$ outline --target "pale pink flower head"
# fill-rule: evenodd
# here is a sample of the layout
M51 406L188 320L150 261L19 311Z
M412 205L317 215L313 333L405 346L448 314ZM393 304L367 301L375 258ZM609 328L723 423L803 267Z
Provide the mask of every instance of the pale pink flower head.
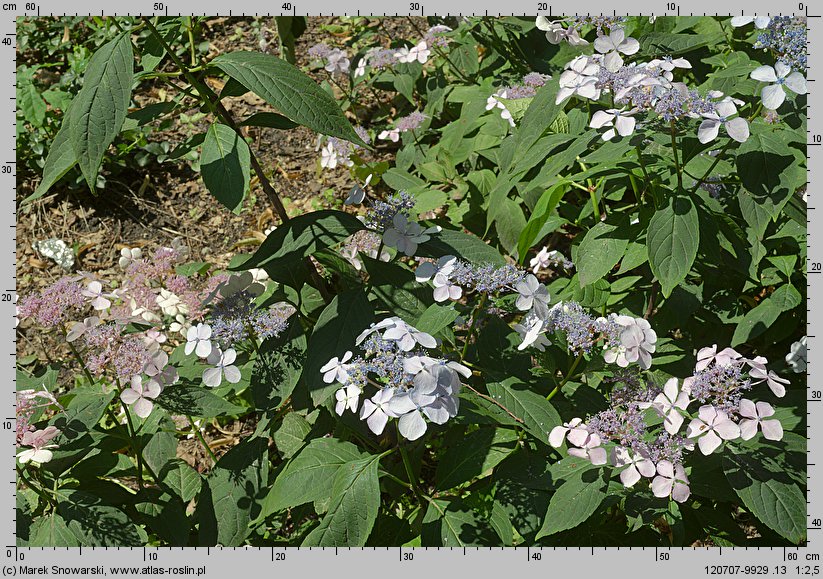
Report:
M654 408L660 416L664 418L664 428L670 434L676 434L682 425L684 419L679 410L685 410L691 401L685 389L678 389L678 378L671 378L665 384L661 393L650 403L642 403L638 406L642 408Z
M696 438L701 452L705 455L712 454L724 441L733 440L740 437L740 428L730 419L726 413L710 405L705 405L700 407L697 418L692 420L687 429L687 438Z
M620 467L624 466L627 467L620 472L620 479L626 488L630 488L640 480L641 476L649 478L653 477L656 473L656 469L654 464L646 453L638 452L633 453L624 447L617 447L613 450L612 461L615 466Z
M739 415L744 418L740 420L739 425L742 440L750 440L755 436L759 427L763 434L764 438L777 441L783 439L783 430L782 425L778 419L768 419L775 414L774 408L766 402L759 402L755 403L747 399L741 399L739 407Z
M568 448L568 455L589 460L594 465L603 465L607 463L607 455L606 451L601 445L602 442L598 434L590 433L584 444L578 448Z
M718 353L716 343L709 347L700 348L697 355L697 362L695 368L696 372L706 369L713 361L716 366L726 367L741 358L741 355L732 348L728 347Z
M572 444L579 447L585 445L590 436L590 434L587 429L581 418L574 418L561 426L554 427L550 433L549 438L550 445L556 448L560 447L566 439Z
M21 446L29 446L30 448L18 453L17 458L22 463L33 462L38 464L42 464L50 461L53 457L52 448L57 448L57 445L47 443L61 433L55 426L49 426L44 429L24 433L20 442Z
M684 468L681 464L673 465L669 460L662 460L657 465L657 475L653 480L651 485L654 496L661 498L666 498L670 497L677 502L682 503L686 501L690 495L690 490L688 484L689 481Z
M102 283L96 280L89 282L88 287L81 292L85 297L89 299L90 304L95 310L102 311L106 310L111 306L112 302L107 297L108 294L103 293Z
M144 385L140 376L135 376L131 379L130 386L121 392L120 397L123 403L131 406L137 416L141 418L146 418L150 415L153 408L153 399L155 399L161 394L161 387L156 381L150 380Z

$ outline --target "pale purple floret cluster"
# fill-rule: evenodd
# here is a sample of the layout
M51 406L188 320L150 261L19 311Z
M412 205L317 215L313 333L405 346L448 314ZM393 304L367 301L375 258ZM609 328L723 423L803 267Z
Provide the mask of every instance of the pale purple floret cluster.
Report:
M86 299L82 293L83 288L78 282L76 278L64 277L40 292L27 296L21 300L18 311L19 318L31 318L39 325L46 328L54 328L72 318L76 313L82 310L86 303Z
M776 16L771 19L766 29L760 33L754 46L756 48L770 50L776 55L776 59L783 62L794 70L805 73L807 65L807 22L805 17Z
M604 30L609 30L613 28L621 27L628 19L623 16L597 16L577 15L564 18L568 23L569 29L579 30L585 26L589 25L596 28L598 35L602 34Z
M394 127L402 132L414 130L420 127L424 123L427 118L425 114L419 111L414 111L408 115L397 120Z
M309 48L307 52L309 56L315 59L324 59L331 53L332 49L327 44L323 43L318 43Z
M377 200L372 203L366 218L365 225L371 229L382 232L392 227L394 217L398 214L404 215L407 219L411 219L411 212L414 207L416 202L413 196L404 191L401 191L390 195L384 200Z
M596 318L587 313L583 307L577 302L569 301L563 302L561 307L554 307L549 310L547 321L547 331L552 332L561 331L565 336L568 348L572 352L576 354L591 352L595 342L604 337L605 345L618 344L620 340L620 328L612 319L600 317Z
M473 291L487 294L491 294L503 291L513 291L516 284L524 279L527 273L512 265L508 264L501 266L490 264L476 264L462 260L456 260L453 270L446 276L448 280L462 287L467 291Z
M287 328L289 317L294 311L288 308L259 308L254 303L255 296L245 290L233 294L215 305L209 318L213 339L220 343L222 347L228 348L253 336L261 340L277 337L281 333Z

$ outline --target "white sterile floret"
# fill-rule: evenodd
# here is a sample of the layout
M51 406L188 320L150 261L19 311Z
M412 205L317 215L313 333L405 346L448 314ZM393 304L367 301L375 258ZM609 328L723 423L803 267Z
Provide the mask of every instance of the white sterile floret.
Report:
M609 141L618 134L623 137L631 135L634 132L636 121L633 116L637 111L633 110L625 111L621 109L609 109L597 111L593 114L589 127L593 128L612 127L602 135L602 140Z
M712 454L724 441L733 440L739 438L741 434L740 428L730 419L726 413L710 405L705 405L700 407L697 418L693 419L687 427L687 438L696 438L701 452L705 455Z
M651 365L651 355L656 349L657 336L647 320L640 318L634 318L630 316L612 314L609 318L622 327L620 335L620 344L604 351L604 360L608 363L616 363L621 367L626 367L631 363L637 362L642 369L648 369Z
M755 28L760 29L766 29L769 25L771 21L771 17L767 16L737 16L731 18L731 25L734 27L741 27L754 22Z
M323 381L328 384L335 382L346 384L349 380L348 369L349 367L346 363L352 358L353 354L351 351L347 351L340 360L335 356L319 369L323 375Z
M363 185L355 184L349 193L344 203L346 205L359 205L364 201L366 193L366 189L369 185L372 179L373 175L369 174L365 180Z
M681 390L678 387L678 382L677 378L671 378L665 384L663 390L652 402L640 403L639 407L644 409L652 407L664 420L664 428L670 434L676 434L679 430L684 420L683 415L678 411L686 409L691 402L685 388Z
M186 336L187 342L184 348L185 355L190 355L193 351L200 358L206 358L212 353L212 344L210 339L212 334L212 328L207 324L199 323L196 327L193 326L188 329Z
M741 399L739 407L739 415L744 418L739 421L740 437L744 440L750 440L756 435L758 428L762 431L764 438L771 440L778 441L783 438L783 430L782 425L779 420L768 418L775 414L775 410L769 403L760 401L756 403L746 399Z
M656 472L656 467L647 454L642 452L637 452L633 453L625 447L617 447L613 450L612 457L612 463L618 467L625 467L620 474L620 479L625 488L630 488L639 481L641 477L651 478L655 476Z
M391 388L385 388L380 390L370 399L364 399L360 414L361 421L365 419L369 428L375 435L381 435L389 419L397 417L395 413L391 411L389 404L395 393L395 389Z
M120 257L118 261L119 266L123 269L127 269L131 264L138 260L142 259L142 249L135 247L137 248L122 248L120 253Z
M207 363L215 367L204 370L202 377L203 383L211 387L218 387L222 382L223 376L228 383L237 384L241 379L241 372L234 364L236 357L236 351L230 347L224 352L218 347L214 347L211 353L207 359Z
M426 63L430 55L430 51L425 40L421 40L419 43L410 49L405 47L398 50L395 55L399 62L404 63L411 63L416 61L422 64Z
M185 315L189 313L188 308L181 300L178 296L162 287L158 296L156 296L156 302L164 314L171 317L175 317L179 314Z
M786 362L791 368L793 372L798 373L806 372L807 364L807 337L803 336L799 341L795 342L791 345L789 353L785 357Z
M724 127L729 137L741 143L746 141L750 134L748 122L743 118L739 116L735 117L738 113L735 102L741 102L728 97L715 105L715 112L701 113L704 118L698 129L698 140L704 144L712 141L718 136L720 125Z
M383 339L396 342L401 350L408 352L412 350L417 343L426 348L434 348L438 345L436 339L432 336L424 332L422 332L400 320L400 321L393 326L387 329L383 334Z
M435 288L433 292L433 299L438 303L449 300L456 301L462 297L462 287L452 282L447 275L438 272L433 279L433 284Z
M604 65L606 69L612 72L616 72L623 64L623 60L620 54L628 55L632 55L638 52L640 45L636 39L630 37L626 37L625 32L622 28L616 28L611 30L609 35L601 35L595 40L594 47L599 53L604 54Z
M705 369L712 363L718 366L728 366L741 357L741 355L733 349L728 347L717 353L717 345L715 344L710 347L705 347L700 349L697 354L697 362L695 367L695 371L700 371Z
M415 278L417 282L422 283L428 282L438 274L448 276L453 272L458 260L455 256L447 255L439 258L436 262L424 261L418 266L415 272Z
M326 143L321 150L321 167L325 169L333 169L337 167L338 161L338 154L332 143Z
M688 485L689 481L684 467L680 464L675 465L671 462L667 460L662 460L657 465L657 476L653 479L651 487L654 495L659 498L666 498L671 497L674 501L682 503L686 501L690 495L690 490Z
M392 226L383 233L383 240L386 245L394 248L408 256L413 256L417 250L418 244L428 241L430 237L421 225L415 222L410 222L406 216L402 213L398 213L393 216Z
M341 388L336 392L335 397L337 401L335 410L338 415L342 415L346 408L356 413L359 402L359 396L363 393L359 386L351 384Z
M752 71L750 78L763 82L772 83L762 89L761 98L764 107L771 110L777 110L786 98L786 88L798 94L807 94L807 81L800 72L792 72L790 66L779 60L774 66L764 65Z
M526 311L531 310L536 301L547 307L550 297L549 293L546 287L538 281L534 275L528 273L523 280L515 283L515 290L519 293L515 304L518 309L522 311Z

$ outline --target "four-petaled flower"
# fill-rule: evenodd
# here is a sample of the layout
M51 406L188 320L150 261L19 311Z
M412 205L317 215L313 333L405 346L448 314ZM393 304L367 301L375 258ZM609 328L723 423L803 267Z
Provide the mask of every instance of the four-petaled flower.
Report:
M422 283L429 281L438 274L447 276L452 273L457 263L457 258L451 255L447 255L439 258L436 263L427 261L420 264L415 272L415 278L417 282Z
M689 404L690 400L687 392L678 388L678 382L677 378L671 378L665 384L662 392L650 403L642 403L638 406L642 408L653 408L660 416L664 418L664 427L667 432L671 434L676 434L679 430L684 420L683 415L677 410L685 410Z
M130 386L126 388L121 392L120 397L123 403L131 406L137 416L141 418L146 418L150 415L153 408L153 404L152 400L157 398L161 392L161 386L156 380L150 380L144 385L141 376L137 375L130 380Z
M369 186L373 176L373 174L369 174L365 180L363 185L357 184L353 186L344 202L344 205L356 205L360 204L364 201L366 193L365 189Z
M393 397L395 392L390 388L384 388L376 393L371 399L364 399L360 415L361 420L365 419L369 428L374 434L381 435L389 419L397 416L389 409L389 403Z
M207 359L207 363L215 367L204 370L202 377L203 383L211 387L218 387L221 383L224 376L228 383L237 384L241 379L241 371L233 364L236 359L236 351L230 347L224 352L218 347L214 347Z
M773 371L766 371L765 363L756 358L753 360L746 360L751 368L750 373L750 377L756 380L755 384L766 382L768 386L777 397L784 397L786 392L785 385L790 383L790 381L779 376Z
M126 269L133 263L138 260L142 258L142 250L139 248L125 248L125 247L121 249L120 256L118 263L121 268Z
M744 418L739 422L740 436L743 440L749 440L755 436L759 426L765 439L777 441L783 439L783 430L782 425L778 419L767 419L775 414L774 408L766 402L759 402L755 403L747 399L741 399L739 407L739 414Z
M334 72L344 73L348 72L350 65L349 59L346 53L339 49L333 49L326 57L326 61L325 70L333 74Z
M91 306L96 310L103 311L109 308L112 303L107 297L108 294L104 294L102 290L102 283L96 280L90 282L87 287L82 291L82 295L90 299Z
M433 284L435 288L433 292L433 297L436 302L442 302L448 300L456 301L460 299L462 295L462 289L459 285L452 283L448 276L441 273L434 275Z
M604 55L604 64L607 70L615 73L623 64L623 60L620 54L629 55L637 53L640 47L639 42L635 39L630 37L626 37L625 31L621 28L616 28L611 30L609 35L602 35L597 38L594 43L595 49Z
M751 78L763 82L772 83L762 89L761 94L762 103L766 109L775 110L781 106L786 97L786 88L798 94L807 94L806 78L799 72L791 72L791 67L779 60L774 66L763 65L751 72Z
M662 460L657 465L657 475L653 480L651 485L654 496L661 498L665 498L670 497L677 502L684 503L690 495L690 490L688 484L689 481L684 468L681 464L673 465L669 460Z
M342 384L346 384L349 379L347 362L352 358L353 354L351 351L346 351L341 360L336 357L334 357L319 369L323 375L323 382L330 384L336 381Z
M701 114L704 118L698 129L698 140L704 144L712 141L718 136L720 125L724 126L730 138L741 143L746 141L749 136L749 126L747 120L739 116L732 118L737 112L735 100L728 98L715 104L715 112L706 112Z
M546 287L538 281L534 275L528 274L523 280L515 283L515 290L519 293L515 304L518 309L522 311L529 311L536 302L542 304L547 310L550 296Z
M399 62L404 63L411 63L416 61L422 64L426 63L430 55L430 51L425 40L421 40L419 43L410 49L405 47L398 50L395 55Z
M733 440L739 438L741 434L740 428L730 419L726 413L710 405L705 405L700 407L697 418L693 419L687 427L687 438L697 438L698 445L703 455L709 455L721 445L724 440Z
M179 314L185 315L189 313L188 308L181 300L178 296L165 288L161 288L159 295L156 298L156 302L164 314L171 317L175 317Z
M392 220L392 226L385 231L383 235L383 240L385 244L396 249L408 256L413 256L417 250L418 244L428 241L430 237L426 232L421 225L415 222L410 222L406 216L402 213L396 213Z
M574 418L561 426L557 426L553 428L549 435L549 441L551 445L556 448L560 447L566 439L572 444L579 447L585 445L590 436L590 434L587 429L581 418Z
M388 403L388 407L391 412L400 417L398 423L398 428L401 435L408 440L416 440L425 434L427 425L422 413L423 409L435 402L437 398L435 392L436 384L425 383L420 385L416 385L405 393L396 394Z
M44 430L28 431L24 433L19 443L23 446L29 446L33 448L24 450L17 454L17 459L24 464L30 462L41 464L48 462L53 458L52 448L58 448L55 444L46 444L61 432L54 426L47 426Z
M590 434L582 446L575 448L568 448L569 455L587 459L594 465L602 465L607 463L607 451L601 446L602 442L598 434Z
M624 486L628 488L631 487L639 481L641 476L651 478L655 475L656 471L655 465L645 453L639 452L632 453L626 448L617 446L613 452L613 463L619 467L623 466L627 467L620 472L620 479Z
M386 340L397 342L399 348L404 351L411 351L417 343L427 348L432 348L436 347L437 343L436 339L427 333L420 331L413 327L408 325L401 320L401 321L385 331L382 337Z
M651 365L651 354L655 352L657 336L647 320L624 315L614 315L610 318L622 328L620 335L620 344L605 351L603 355L606 363L616 363L621 367L627 367L630 363L635 362L643 369L648 369Z
M728 347L717 353L717 345L715 344L710 347L705 347L700 349L697 354L697 362L695 368L696 371L701 371L708 367L713 361L715 365L722 367L728 366L741 357L741 355L733 349Z
M598 129L604 127L612 127L602 135L602 140L609 141L618 134L623 137L631 135L634 131L636 122L632 115L637 111L624 111L620 109L608 109L597 111L593 114L589 127Z
M212 351L213 346L211 341L212 329L208 324L198 323L197 327L193 326L188 329L186 334L187 342L184 348L185 355L189 355L193 352L200 358L208 358Z
M83 319L83 322L74 322L67 334L66 339L67 342L73 342L79 338L89 330L101 324L102 323L99 317L94 316Z
M337 401L335 409L336 413L341 416L347 408L353 412L357 411L360 396L362 392L359 386L352 383L337 390L335 397Z

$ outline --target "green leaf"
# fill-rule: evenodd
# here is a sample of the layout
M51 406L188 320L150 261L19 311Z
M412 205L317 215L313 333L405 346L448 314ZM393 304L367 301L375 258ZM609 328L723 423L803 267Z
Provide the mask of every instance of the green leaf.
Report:
M231 77L255 93L289 119L324 135L338 137L362 146L367 146L355 132L335 100L307 75L294 66L277 57L262 53L238 51L223 54L211 61L211 65L221 69Z
M156 408L142 426L142 433L146 431L151 422L157 421L158 426L157 431L148 436L142 435L143 458L154 473L159 473L171 459L175 458L178 443L175 433L175 424L162 409Z
M178 384L167 388L157 400L159 405L174 414L180 414L206 418L228 415L237 415L244 412L244 408L237 406L201 387L193 385Z
M422 522L421 538L423 546L464 547L482 545L499 545L499 539L491 526L481 519L475 511L459 499L431 499Z
M599 222L587 232L577 249L576 256L574 262L578 270L578 279L580 287L584 287L606 276L623 257L629 242L627 231L629 227L627 216L617 216L617 218L610 218L604 222Z
M438 233L432 235L430 240L420 245L417 254L424 257L441 257L447 255L456 256L476 264L482 264L486 263L500 266L506 263L502 255L494 248L475 235L456 230L444 229Z
M311 425L304 417L294 412L290 412L284 418L280 427L273 435L274 442L279 452L286 458L290 458L300 450L305 443L305 439L311 430Z
M639 41L644 54L663 56L668 55L676 55L685 53L717 42L723 39L722 33L714 34L675 34L669 33L653 32L640 37Z
M292 459L278 476L264 501L261 518L277 511L324 499L328 499L338 470L343 464L361 459L365 456L356 446L351 443L332 438L318 438L313 440Z
M794 482L784 472L780 464L763 452L753 452L749 449L732 449L723 455L723 467L728 481L735 490L743 503L756 517L770 528L793 543L799 544L806 539L806 512L807 508L805 496Z
M438 304L432 304L423 313L413 325L419 330L434 335L438 333L445 328L449 327L459 315L459 311L452 307L449 307Z
M516 445L517 435L514 430L502 428L480 428L464 437L458 445L448 447L439 462L435 477L435 487L440 490L446 490L477 478L482 478L491 474L493 468L514 451Z
M279 114L270 112L262 112L253 114L241 122L239 126L253 126L286 130L292 129L300 125Z
M669 200L667 205L655 212L649 224L647 235L647 244L650 266L656 278L660 281L662 292L666 298L678 284L685 279L695 259L699 243L699 232L698 213L689 197L679 196Z
M354 216L340 211L322 210L298 216L281 225L267 237L251 258L242 264L242 269L265 268L274 279L283 278L285 272L294 268L296 263L319 250L342 242L351 235L365 228L363 224Z
M204 183L209 191L224 205L232 211L238 210L242 203L249 185L250 177L250 153L249 148L244 139L236 132L226 125L219 123L213 123L207 131L202 148L200 167Z
M548 434L554 427L562 424L561 418L550 402L542 395L529 389L527 385L523 384L514 377L500 382L494 382L486 385L491 396L523 421L523 427L538 440L545 444L548 440Z
M115 392L101 392L99 386L85 386L72 390L70 400L66 406L66 412L55 416L50 422L62 431L62 437L71 440L77 439L85 433L89 431L99 423L108 405L114 397Z
M131 94L134 61L130 33L124 32L98 49L90 60L84 76L83 87L75 98L70 110L70 138L75 156L85 179L91 191L95 191L97 176L104 154L119 132L127 115Z
M201 543L210 544L218 543L227 547L242 545L250 531L250 522L257 517L261 510L262 491L268 485L268 441L264 439L255 439L242 442L230 450L217 462L204 484L198 504L197 511L200 521Z
M29 546L34 547L76 547L80 546L80 542L76 536L72 533L63 517L55 512L35 519L30 528Z
M106 504L98 497L88 493L74 490L66 491L61 490L57 506L57 512L64 520L68 528L77 539L82 546L108 547L137 547L145 545L145 534L134 525L127 514L118 508Z
M526 254L535 242L539 240L538 236L543 227L565 193L567 186L563 183L559 183L545 191L538 200L532 211L527 223L520 235L517 247L518 259L521 264L525 261Z
M306 355L307 343L305 332L297 316L293 316L286 331L276 338L267 339L261 345L251 374L250 387L256 409L260 411L270 411L278 409L292 393L298 382L301 375Z
M313 332L309 339L304 374L304 378L315 405L322 404L339 385L325 383L320 368L335 356L342 357L347 350L353 350L355 339L374 320L374 311L363 290L355 290L336 295L319 316Z
M762 334L771 327L781 313L788 311L800 305L802 301L800 293L790 284L782 285L754 308L746 313L743 319L736 327L731 343L732 348Z
M67 113L61 126L50 146L43 170L42 179L33 193L25 199L24 204L40 198L56 183L78 163L71 141L71 134L70 113Z
M600 469L594 468L588 461L579 459L576 463L572 462L572 465L583 463L578 470L573 471L564 482L560 485L552 496L541 530L537 534L537 539L573 528L587 520L597 509L606 497L606 492L608 485L608 479L601 473Z
M380 507L380 490L378 480L378 469L380 454L368 457L345 463L338 469L333 482L329 508L321 522L303 541L302 546L336 546L363 547L373 527Z
M158 474L162 486L170 492L181 499L185 503L191 501L199 492L201 487L202 479L199 473L181 459L173 459L167 463Z

